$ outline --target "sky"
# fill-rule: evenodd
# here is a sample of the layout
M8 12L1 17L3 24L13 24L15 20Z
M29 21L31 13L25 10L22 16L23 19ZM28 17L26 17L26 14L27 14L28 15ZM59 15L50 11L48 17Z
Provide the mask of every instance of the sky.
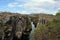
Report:
M54 14L59 11L57 10L60 10L60 0L0 0L0 11L15 12L17 12L23 14L33 14L36 13L34 14L41 13Z

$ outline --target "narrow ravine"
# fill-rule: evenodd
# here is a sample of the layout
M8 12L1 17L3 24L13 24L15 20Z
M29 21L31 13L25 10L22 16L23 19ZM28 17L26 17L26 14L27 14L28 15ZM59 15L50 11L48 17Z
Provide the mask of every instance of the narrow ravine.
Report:
M29 39L30 40L31 40L30 37L31 38L33 34L35 29L35 24L34 26L33 22L31 22L32 29L29 35Z
M35 26L33 23L34 22L31 22L32 30L31 31L27 31L23 32L28 34L22 34L21 40L29 40L33 32L34 32Z

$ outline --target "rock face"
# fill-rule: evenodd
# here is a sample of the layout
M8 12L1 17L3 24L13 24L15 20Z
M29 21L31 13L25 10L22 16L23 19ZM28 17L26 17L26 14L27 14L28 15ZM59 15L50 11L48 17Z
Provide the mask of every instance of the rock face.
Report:
M9 13L7 13L3 12L5 13L2 13L0 15L0 31L1 29L0 33L1 31L0 36L0 40L21 40L22 34L26 35L23 33L27 33L28 32L24 32L28 30L29 31L28 27L29 29L29 25L30 25L31 28L31 25L29 23L28 19L29 20L27 16L25 15L15 14L11 13L13 14ZM28 25L27 26L27 24L28 24ZM3 34L2 35L2 33L3 33ZM6 15L3 14L6 13L4 14Z
M16 16L11 16L10 18L5 24L6 27L4 33L5 36L4 35L5 39L4 37L4 40L9 40L7 39L11 40L15 40L13 39L11 39L16 37L19 38L20 38L22 34L23 30L24 31L26 27L26 19L25 18L21 16L22 17ZM10 37L6 38L8 35Z

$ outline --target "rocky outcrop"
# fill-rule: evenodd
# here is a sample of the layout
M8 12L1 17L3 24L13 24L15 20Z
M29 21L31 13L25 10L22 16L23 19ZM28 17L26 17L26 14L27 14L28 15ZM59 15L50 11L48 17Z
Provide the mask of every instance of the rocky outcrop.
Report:
M4 40L8 40L8 39L11 40L15 40L12 38L18 37L16 38L20 38L22 34L23 30L24 31L26 27L26 19L25 18L21 16L22 17L16 16L11 16L7 22L5 23L6 29L5 27L4 33L5 37L4 35ZM7 38L7 37L8 37L9 38Z
M5 12L1 12L3 13L0 13L0 39L3 40L29 40L29 35L32 29L31 23L32 21L36 28L39 24L46 24L51 21L53 20L53 15L42 14L38 14L24 15L16 13Z
M0 14L0 21L2 21L0 22L0 27L1 29L0 30L1 30L0 37L1 37L1 40L21 40L22 34L25 35L25 32L27 34L28 31L30 31L31 30L31 25L29 21L29 17L27 15L14 14L12 13L12 14L11 13L6 13L6 12L4 12ZM29 32L28 35L29 35ZM5 15L4 15L5 14ZM30 28L29 28L30 27ZM26 31L27 31L27 32Z

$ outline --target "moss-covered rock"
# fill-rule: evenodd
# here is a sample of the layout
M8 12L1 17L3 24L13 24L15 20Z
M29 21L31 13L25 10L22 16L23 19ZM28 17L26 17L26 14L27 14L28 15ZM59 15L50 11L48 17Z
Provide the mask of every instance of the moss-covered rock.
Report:
M31 36L30 40L60 40L60 19L59 21L60 16L54 16L56 17L52 19L54 20L48 22L48 25L42 24L39 23L36 28L32 35ZM57 19L58 19L58 20L57 21Z

